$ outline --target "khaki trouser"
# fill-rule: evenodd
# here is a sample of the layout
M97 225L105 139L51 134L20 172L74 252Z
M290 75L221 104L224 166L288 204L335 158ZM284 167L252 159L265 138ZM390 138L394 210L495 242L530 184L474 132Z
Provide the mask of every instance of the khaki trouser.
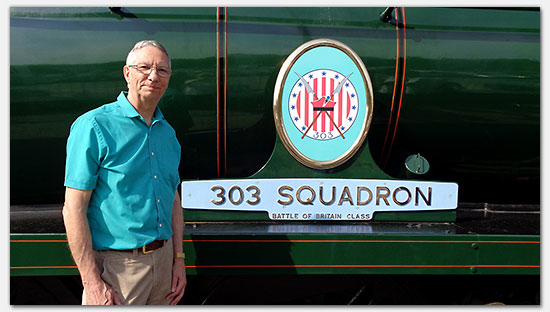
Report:
M125 252L121 252L112 250L98 251L94 251L94 256L98 267L102 272L101 276L104 281L111 286L118 295L122 303L128 305L164 305L170 302L165 298L170 294L171 288L173 257L173 251L172 238L166 242L164 246L145 255L141 251ZM86 305L85 291L83 293L82 305Z

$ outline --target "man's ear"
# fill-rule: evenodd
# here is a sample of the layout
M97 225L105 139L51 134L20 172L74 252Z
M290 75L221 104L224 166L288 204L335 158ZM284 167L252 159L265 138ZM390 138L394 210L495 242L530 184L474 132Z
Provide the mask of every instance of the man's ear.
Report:
M129 68L126 64L123 68L123 75L127 83L129 83L130 67Z

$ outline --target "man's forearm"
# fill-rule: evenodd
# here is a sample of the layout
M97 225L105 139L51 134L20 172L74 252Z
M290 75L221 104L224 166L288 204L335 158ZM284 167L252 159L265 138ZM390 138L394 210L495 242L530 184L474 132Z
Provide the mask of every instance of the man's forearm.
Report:
M184 258L175 257L173 261L172 274L172 285L170 294L165 298L173 305L177 304L181 299L184 293L187 282L186 275L185 262ZM183 211L177 190L176 192L173 205L172 214L173 244L174 253L179 253L183 252L183 226L184 228Z
M183 240L183 229L184 225L183 212L180 201L178 192L176 191L173 205L172 218L173 242L174 249L174 253L179 253L183 252L183 248L182 244Z
M93 256L92 240L88 222L86 215L88 204L92 191L85 191L69 188L66 189L65 204L63 208L63 217L65 225L68 242L71 253L80 273L84 287L88 284L102 282L101 277Z

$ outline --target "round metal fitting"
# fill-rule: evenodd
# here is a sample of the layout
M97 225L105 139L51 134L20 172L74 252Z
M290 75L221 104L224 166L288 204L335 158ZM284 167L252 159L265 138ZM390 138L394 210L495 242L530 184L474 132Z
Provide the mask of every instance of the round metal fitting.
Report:
M429 161L428 163L427 159L422 156L418 153L418 154L408 156L405 161L405 166L408 171L415 174L421 175L427 173L430 168Z

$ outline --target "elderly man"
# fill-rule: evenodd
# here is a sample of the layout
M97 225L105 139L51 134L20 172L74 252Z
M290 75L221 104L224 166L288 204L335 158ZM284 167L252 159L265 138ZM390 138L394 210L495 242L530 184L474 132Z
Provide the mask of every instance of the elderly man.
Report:
M83 304L93 305L114 304L177 304L182 297L186 286L184 255L182 247L183 227L183 214L177 189L180 182L178 171L181 149L173 130L157 106L168 85L171 73L171 63L165 48L156 41L146 40L137 43L129 53L123 71L129 92L121 92L116 101L83 114L73 124L68 137L65 181L66 191L63 215L70 249L81 276L84 287Z

